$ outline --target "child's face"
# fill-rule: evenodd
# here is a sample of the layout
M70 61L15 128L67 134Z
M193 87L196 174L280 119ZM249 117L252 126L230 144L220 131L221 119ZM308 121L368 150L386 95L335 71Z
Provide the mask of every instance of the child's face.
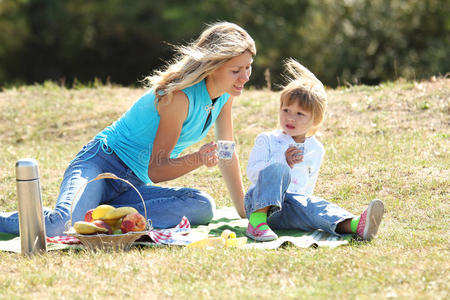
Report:
M296 142L303 142L305 138L306 134L313 126L312 113L301 108L297 103L292 103L291 105L283 104L280 110L280 124L283 132L293 137Z

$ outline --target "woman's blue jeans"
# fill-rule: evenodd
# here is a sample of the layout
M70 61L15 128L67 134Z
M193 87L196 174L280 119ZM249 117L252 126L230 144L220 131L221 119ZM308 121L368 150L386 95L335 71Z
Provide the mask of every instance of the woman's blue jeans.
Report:
M260 171L257 183L247 193L245 197L245 207L248 219L252 212L265 207L270 206L267 222L271 229L298 229L304 231L311 231L320 229L335 235L339 235L335 230L338 223L356 217L342 208L319 197L311 196L306 196L287 192L288 187L291 179L290 174L290 169L287 165L279 164L273 164Z
M144 216L144 205L136 191L128 184L120 180L108 179L103 179L91 182L78 194L77 199L73 199L78 190L88 181L95 178L98 174L108 172L113 174L132 183L140 192L145 202L147 213L147 218L151 219L154 228L168 228L176 226L183 216L187 217L191 224L206 224L212 219L215 208L215 202L208 194L191 188L169 188L150 185L146 185L122 162L114 152L99 140L93 140L84 147L66 169L55 208L53 210L44 208L45 223L47 236L62 235L66 228L66 224L70 219L70 212L73 200L72 215L72 222L84 220L84 216L87 211L101 204L107 204L117 207L130 206L135 208ZM18 212L0 213L0 232L19 234Z

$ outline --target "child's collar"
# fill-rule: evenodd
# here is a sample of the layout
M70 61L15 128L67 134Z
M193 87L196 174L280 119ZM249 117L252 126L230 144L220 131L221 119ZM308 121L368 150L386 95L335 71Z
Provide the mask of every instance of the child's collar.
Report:
M296 143L292 136L289 135L285 133L280 129L277 129L276 132L278 137L290 143L290 144L295 143ZM310 136L311 137L306 137L304 143L305 143L312 137Z

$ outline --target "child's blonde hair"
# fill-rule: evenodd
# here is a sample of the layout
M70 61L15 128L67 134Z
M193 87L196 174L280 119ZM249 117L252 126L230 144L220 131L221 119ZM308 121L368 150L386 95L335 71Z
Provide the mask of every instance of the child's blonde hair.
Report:
M305 136L311 136L315 134L323 122L327 104L327 96L323 85L312 72L295 60L291 58L285 61L286 74L283 76L287 79L288 83L283 87L280 98L280 110L283 104L290 105L296 103L303 109L312 113L313 126Z
M168 95L169 102L173 92L180 90L198 83L227 61L248 51L254 56L256 55L256 49L254 41L244 29L235 24L227 22L219 22L208 26L195 41L186 46L179 46L175 47L177 53L174 60L166 65L166 70L156 70L154 74L144 79L148 86L153 88L157 101L161 100L164 95Z

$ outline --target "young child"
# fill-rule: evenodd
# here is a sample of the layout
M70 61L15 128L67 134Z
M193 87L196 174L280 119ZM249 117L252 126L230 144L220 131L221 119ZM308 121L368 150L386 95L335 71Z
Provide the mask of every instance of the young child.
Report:
M289 83L283 88L280 99L280 129L258 135L249 158L247 174L252 184L245 197L245 208L249 222L246 235L257 241L266 241L275 240L278 236L270 229L297 229L305 231L320 229L338 236L342 233L355 233L364 240L370 241L377 233L384 211L383 202L377 199L371 201L367 209L358 217L348 212L342 208L323 199L312 195L316 182L324 153L324 147L314 136L324 118L327 97L322 83L308 70L296 61L291 59L286 62ZM303 143L303 152L301 147L297 147L298 143Z

